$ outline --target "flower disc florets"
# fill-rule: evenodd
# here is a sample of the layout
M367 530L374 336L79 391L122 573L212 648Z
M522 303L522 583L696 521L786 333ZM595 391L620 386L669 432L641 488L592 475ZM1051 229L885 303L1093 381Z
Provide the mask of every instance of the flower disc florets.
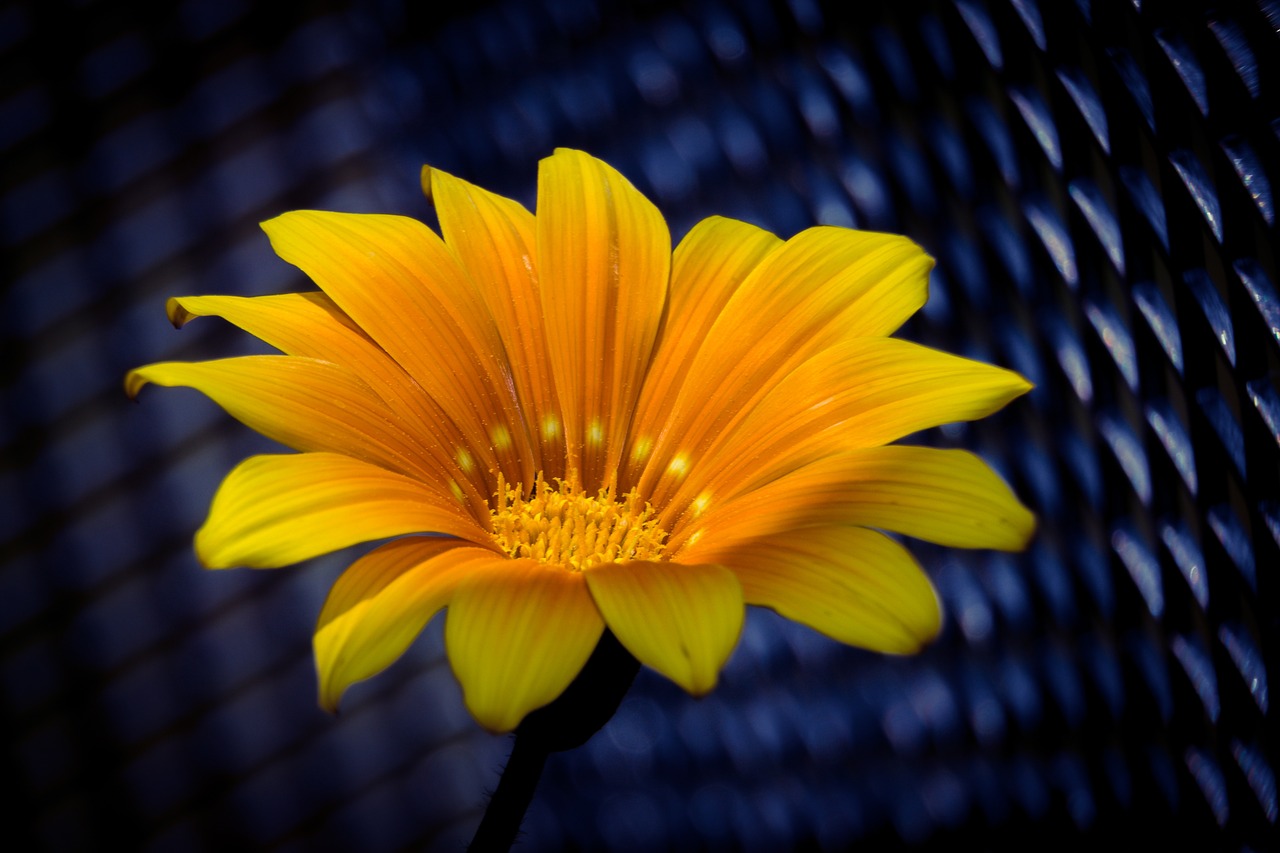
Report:
M496 497L491 513L494 540L510 557L532 559L561 566L572 571L579 571L601 563L659 559L667 534L658 524L651 506L633 489L620 499L614 499L609 488L601 488L595 496L588 495L572 476L566 480L557 479L553 488L539 473L527 497L522 485L509 486L499 473Z

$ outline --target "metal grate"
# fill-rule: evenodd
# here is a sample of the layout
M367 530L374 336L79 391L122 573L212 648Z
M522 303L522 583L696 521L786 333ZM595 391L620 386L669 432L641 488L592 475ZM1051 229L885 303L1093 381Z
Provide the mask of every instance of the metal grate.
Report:
M583 148L617 165L661 206L677 236L706 214L737 215L786 236L816 222L906 232L938 257L930 302L905 336L1021 370L1038 388L997 418L920 438L978 450L1041 515L1041 534L1024 556L916 548L938 585L949 619L940 642L916 659L887 659L838 646L766 612L754 612L719 690L700 703L645 672L613 722L582 750L552 759L526 826L525 849L917 849L1183 845L1257 851L1277 844L1277 730L1267 680L1280 651L1280 306L1273 180L1280 180L1280 4L1017 0L850 4L812 0L614 4L590 0L505 0L431 18L422 4L316 5L289 19L247 3L188 0L180 5L19 3L0 10L0 229L5 269L0 551L0 718L7 736L0 769L21 788L6 824L22 848L93 849L114 842L145 849L456 849L469 835L508 747L469 722L444 659L439 621L401 664L353 692L336 720L314 709L309 632L342 556L283 573L203 573L188 544L223 473L264 444L193 393L153 394L131 407L118 390L125 369L147 361L244 353L251 343L209 321L174 333L163 320L163 298L179 293L283 291L302 284L270 251L255 222L294 206L431 215L415 184L423 160L533 204L535 161L559 144Z

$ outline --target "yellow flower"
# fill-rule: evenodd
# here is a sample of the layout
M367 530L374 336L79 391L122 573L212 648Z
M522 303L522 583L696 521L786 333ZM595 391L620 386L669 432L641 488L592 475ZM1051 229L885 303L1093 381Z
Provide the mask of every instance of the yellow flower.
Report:
M301 453L251 457L226 477L196 538L197 555L207 567L280 567L361 542L398 537L360 558L335 582L314 635L322 706L334 709L347 686L380 672L402 654L434 614L446 607L446 651L472 715L488 729L504 732L559 695L579 672L607 626L636 658L698 696L712 689L741 632L745 604L763 605L845 643L892 653L912 652L938 632L941 612L926 574L887 530L950 546L1021 549L1033 531L1034 518L988 466L969 452L887 444L919 429L986 416L1031 387L1017 374L887 337L924 303L931 259L906 238L831 227L814 227L784 242L759 228L723 217L703 220L675 247L657 209L612 167L581 152L561 149L540 164L536 217L520 205L437 170L422 172L444 236L407 217L304 211L288 213L263 224L277 254L309 275L321 291L256 297L205 296L170 299L169 316L179 326L193 316L218 315L285 353L139 367L125 381L132 396L146 383L197 388L250 427Z

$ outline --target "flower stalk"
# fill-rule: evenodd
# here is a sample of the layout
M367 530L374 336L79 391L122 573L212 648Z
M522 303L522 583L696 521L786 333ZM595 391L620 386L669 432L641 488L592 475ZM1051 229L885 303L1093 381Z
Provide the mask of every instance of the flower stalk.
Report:
M511 754L469 847L475 853L509 850L516 838L550 753L570 750L582 745L612 718L639 670L639 663L617 640L610 631L605 631L583 669L562 695L548 705L530 713L516 730Z

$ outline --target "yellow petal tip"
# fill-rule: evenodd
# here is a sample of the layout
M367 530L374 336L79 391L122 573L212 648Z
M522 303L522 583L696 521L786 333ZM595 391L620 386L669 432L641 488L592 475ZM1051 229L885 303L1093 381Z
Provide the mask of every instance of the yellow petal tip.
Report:
M1015 520L1014 524L1018 528L1020 536L1020 543L1015 550L1022 551L1026 549L1034 538L1038 527L1038 522L1034 513L1024 507L1026 517Z
M521 720L517 719L510 719L508 715L487 714L481 709L474 707L468 703L467 708L479 726L489 733L495 735L506 734L514 730Z
M318 698L318 707L323 711L331 715L337 716L339 709L340 695L332 696L322 692Z
M433 170L431 166L424 164L421 169L420 176L420 185L425 196L428 201L433 201L432 178Z
M196 558L202 567L209 570L216 570L234 568L244 565L227 546L228 542L216 543L207 523L197 530L194 537L193 547Z
M317 658L318 687L317 694L317 705L324 712L335 716L339 713L340 703L351 683L344 683L339 679L334 677L332 670L326 672L320 666Z
M138 395L142 387L148 384L149 380L145 374L145 368L140 368L128 372L125 377L124 384L124 388L125 392L130 399L136 401Z
M259 226L267 235L269 239L274 240L281 231L286 225L287 221L295 217L300 211L288 211L260 222Z
M195 316L183 304L182 297L171 297L166 302L166 313L169 320L175 328L181 328L191 319Z
M678 682L681 687L695 699L701 699L710 694L718 686L718 673L713 676L709 682L703 682L691 681L687 683Z

